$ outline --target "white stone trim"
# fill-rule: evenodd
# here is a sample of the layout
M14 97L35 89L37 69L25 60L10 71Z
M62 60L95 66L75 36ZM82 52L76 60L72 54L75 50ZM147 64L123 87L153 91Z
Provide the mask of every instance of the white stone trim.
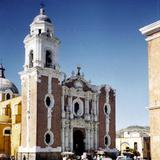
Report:
M44 137L44 142L47 146L51 146L54 142L54 133L53 135L52 131L48 130L49 131L45 132ZM47 134L51 135L50 136L50 143L48 143L50 144L46 143L45 139Z
M27 108L26 119L27 127L27 131L26 142L28 148L29 146L30 137L29 139L30 136L30 130L29 132L30 124L30 75L28 75L26 80L27 82Z
M85 80L83 76L78 76L78 81L80 81L84 82L87 86L89 88L94 91L98 91L98 86L97 86L90 84L90 82ZM67 83L72 82L72 81L77 79L77 75L75 76L73 76L66 80L65 83Z
M157 21L151 24L139 29L139 30L143 35L147 36L149 34L156 32L158 30L160 30L160 20L158 21Z
M109 116L111 112L111 108L109 103L105 103L103 108L104 112L105 115L108 116ZM105 106L107 106L108 115L106 112L105 112Z
M104 137L104 145L108 148L111 144L111 139L109 135L110 134L106 134ZM105 141L105 137L109 138L108 139L108 144L106 146Z
M160 37L160 33L156 33L158 34L154 34L150 36L149 36L144 40L148 41L151 41L152 40Z
M61 150L61 146L54 148L53 148L49 146L48 146L44 148L42 148L38 146L36 146L28 148L25 147L25 148L21 146L19 148L19 152L28 152L32 153L43 152L61 152L62 148Z
M51 94L52 92L52 77L50 75L48 78L48 93Z
M55 104L55 102L54 98L52 94L49 93L45 95L44 102L46 108L48 109L49 108L53 108ZM47 97L49 97L51 102L50 105L51 106L47 106L46 101Z

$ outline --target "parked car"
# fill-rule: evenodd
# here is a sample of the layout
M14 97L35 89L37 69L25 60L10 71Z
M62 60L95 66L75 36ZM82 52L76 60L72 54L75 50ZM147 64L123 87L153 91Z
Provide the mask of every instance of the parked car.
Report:
M134 160L132 158L124 156L118 156L116 160Z

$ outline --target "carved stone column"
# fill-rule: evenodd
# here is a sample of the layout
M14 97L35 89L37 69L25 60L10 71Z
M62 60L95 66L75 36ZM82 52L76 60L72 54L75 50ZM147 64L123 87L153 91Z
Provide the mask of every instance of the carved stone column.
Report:
M61 104L62 114L62 118L65 118L64 103L64 88L62 88L62 93L61 100Z
M73 119L73 112L72 99L72 95L70 94L69 93L68 102L70 114L70 118Z

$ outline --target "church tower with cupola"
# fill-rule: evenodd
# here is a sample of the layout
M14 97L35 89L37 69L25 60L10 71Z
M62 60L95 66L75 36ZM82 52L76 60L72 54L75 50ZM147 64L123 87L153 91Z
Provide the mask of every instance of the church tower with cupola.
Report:
M59 66L57 63L57 50L59 46L60 42L55 36L54 32L54 28L52 22L46 14L44 8L41 8L38 16L36 16L30 26L30 33L26 36L24 40L25 52L25 57L24 70L20 73L22 89L22 124L21 145L19 148L19 159L27 158L31 160L42 159L45 157L45 160L53 158L56 153L61 151L61 137L59 133L61 132L61 128L60 117L61 109L59 106L61 106L61 87L59 83L60 79L60 71Z

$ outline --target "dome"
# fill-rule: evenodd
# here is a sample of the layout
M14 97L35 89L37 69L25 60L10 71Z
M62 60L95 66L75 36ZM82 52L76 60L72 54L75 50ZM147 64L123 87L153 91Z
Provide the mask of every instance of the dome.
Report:
M3 92L8 91L6 90L11 90L14 94L18 94L18 90L16 86L10 81L9 80L4 78L0 78L0 91Z
M0 92L4 92L8 90L11 90L14 94L18 94L18 89L17 88L12 82L5 78L4 72L5 70L2 64L0 64Z
M34 18L33 22L37 22L42 21L50 23L52 23L50 19L46 14L45 16L45 11L42 7L40 10L40 14Z

